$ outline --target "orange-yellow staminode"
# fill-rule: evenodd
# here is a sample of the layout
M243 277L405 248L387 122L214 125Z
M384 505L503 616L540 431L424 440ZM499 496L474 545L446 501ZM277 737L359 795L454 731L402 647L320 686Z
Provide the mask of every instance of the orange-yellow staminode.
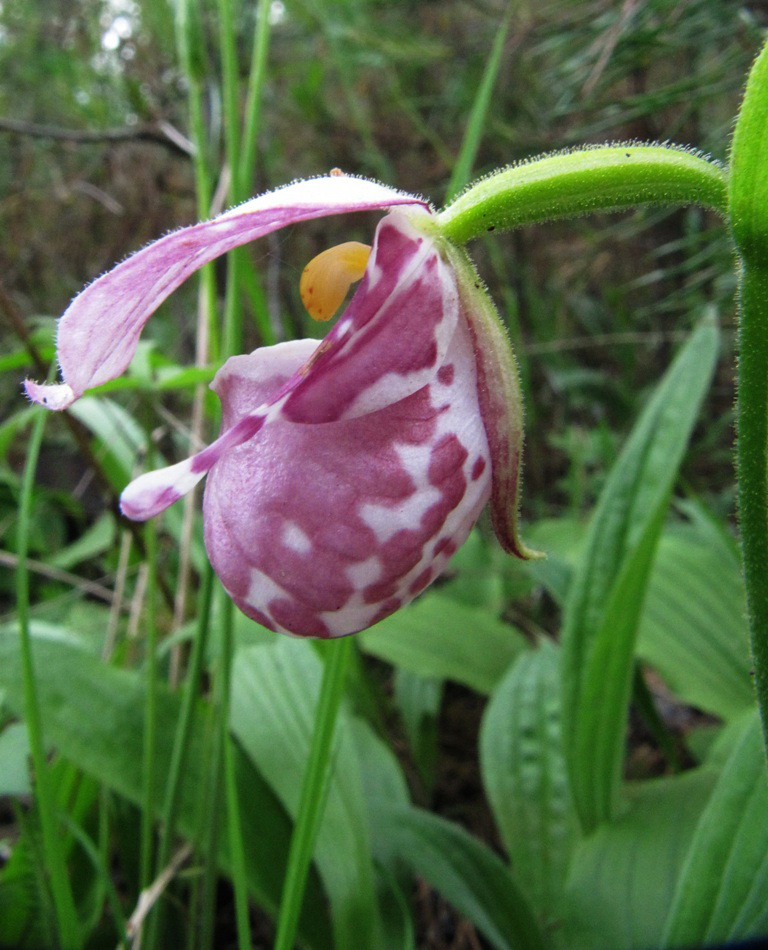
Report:
M365 272L371 252L370 245L352 241L343 243L328 249L311 260L303 270L300 282L300 293L302 301L310 316L317 321L324 322L332 318L343 302L352 283L361 279Z

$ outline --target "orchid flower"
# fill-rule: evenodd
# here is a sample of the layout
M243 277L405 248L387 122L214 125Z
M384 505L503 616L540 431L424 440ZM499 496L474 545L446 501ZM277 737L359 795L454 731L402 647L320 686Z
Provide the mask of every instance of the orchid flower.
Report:
M439 218L424 200L364 179L332 174L268 192L209 221L178 230L145 247L82 290L58 323L57 351L63 382L49 386L26 381L27 396L50 409L63 410L88 390L117 377L129 366L144 324L159 305L193 272L231 249L297 222L344 212L383 210L371 247L352 243L324 252L304 269L300 292L312 316L330 318L355 280L361 281L346 310L322 342L307 339L282 343L228 359L211 383L222 404L221 434L211 445L185 461L140 476L125 488L120 503L126 516L142 521L166 509L208 474L204 503L205 544L213 567L236 605L248 616L276 632L324 638L343 636L369 627L405 605L438 577L490 499L495 530L504 549L523 557L529 555L516 536L517 501L522 435L522 414L515 361L497 314L466 254L441 236Z

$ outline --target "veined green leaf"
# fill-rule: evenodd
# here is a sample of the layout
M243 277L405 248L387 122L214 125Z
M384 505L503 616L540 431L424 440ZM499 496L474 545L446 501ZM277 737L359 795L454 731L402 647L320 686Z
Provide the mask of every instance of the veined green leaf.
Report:
M556 925L566 872L577 835L577 821L571 800L562 745L560 713L559 649L551 643L543 642L537 649L521 655L494 691L483 720L480 738L480 753L484 785L508 854L513 875L529 897L543 925Z
M34 637L34 661L46 739L67 759L136 805L142 802L142 735L145 685L138 673L112 668L68 642ZM278 905L291 832L290 822L275 795L238 746L233 749L238 785L249 884L257 901L272 912ZM182 834L195 833L201 789L206 786L208 769L205 736L212 728L203 706L197 711L197 727L192 730L179 806L178 827ZM156 773L158 785L153 800L163 801L163 782L169 766L180 706L179 697L160 690L157 698ZM308 946L325 949L332 945L324 895L315 873L309 878L300 930ZM0 636L0 687L6 691L6 703L18 715L23 715L23 695L18 636L10 632ZM223 843L218 862L225 868L230 860Z
M576 847L563 901L563 920L559 943L566 950L635 950L659 946L673 891L700 813L715 782L717 772L708 768L700 768L678 776L631 784L626 788L625 809L615 820L603 823L591 836L582 839Z
M754 701L751 679L744 587L738 559L714 526L702 522L666 532L660 540L649 584L638 636L637 653L658 671L675 694L687 703L727 720L751 707Z
M500 621L490 613L466 606L438 592L430 592L404 610L383 621L358 637L364 650L382 659L423 676L448 679L464 684L480 692L489 692L510 664L526 647L526 641L514 627Z
M391 836L400 858L418 875L422 877L461 913L473 922L497 950L544 950L545 944L528 903L500 858L460 827L431 813L416 808L391 808L387 814L387 833Z
M394 845L387 831L386 821L382 819L382 813L394 805L408 807L410 800L407 783L396 758L389 745L380 739L366 721L356 716L348 718L356 748L366 806L376 877L377 900L382 924L382 942L384 947L411 950L415 947L413 917L408 897L411 891L411 880L397 864Z
M441 679L424 677L398 666L395 670L393 696L395 705L399 711L415 764L428 795L432 792L434 782L438 751L438 734L437 723L439 710L443 694L444 683Z
M713 320L701 322L663 378L635 426L607 480L593 515L583 552L570 585L564 613L563 646L563 706L564 742L574 800L584 828L589 831L614 813L620 777L636 632L655 550L676 474L714 368L719 336Z
M759 718L755 712L747 720L722 771L710 798L699 819L676 887L663 942L663 946L688 947L724 943L748 937L768 935L768 784Z
M29 754L29 742L26 726L23 722L14 722L6 726L0 733L0 797L29 795L31 790L28 764Z

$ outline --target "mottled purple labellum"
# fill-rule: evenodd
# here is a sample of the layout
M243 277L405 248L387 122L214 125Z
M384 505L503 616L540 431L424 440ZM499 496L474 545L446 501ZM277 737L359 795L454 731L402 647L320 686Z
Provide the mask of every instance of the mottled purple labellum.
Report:
M443 242L425 202L365 180L334 176L296 184L260 197L214 220L172 234L141 251L87 288L72 304L60 323L58 347L64 382L54 387L27 383L29 398L55 409L65 408L88 388L119 375L131 361L142 326L159 303L193 271L229 249L295 221L343 211L395 208L379 223L366 271L347 309L322 343L303 339L228 359L212 384L224 407L219 439L190 459L142 476L125 488L122 509L132 519L150 518L180 498L208 473L204 504L205 541L212 565L241 611L272 630L299 636L337 637L369 627L409 602L441 573L493 493L494 521L505 548L526 554L516 538L516 505L522 417L513 359L490 304L461 252Z

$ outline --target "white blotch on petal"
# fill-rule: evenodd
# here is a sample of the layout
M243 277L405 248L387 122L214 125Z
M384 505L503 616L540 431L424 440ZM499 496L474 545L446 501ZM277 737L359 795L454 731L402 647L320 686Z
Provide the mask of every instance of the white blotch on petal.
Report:
M360 594L356 594L339 610L323 612L317 616L325 623L331 636L334 637L346 635L351 629L363 629L369 626L381 606L377 603L372 605L363 603Z
M346 573L351 583L356 590L360 590L371 584L375 583L381 575L382 569L381 561L378 555L373 555L365 560L351 565L346 569Z
M440 500L441 495L439 489L428 483L428 468L433 442L422 446L395 446L405 469L415 484L415 490L411 496L394 506L365 503L360 506L359 514L361 518L374 532L379 543L383 544L401 530L411 530L418 526L422 515L434 504Z
M121 496L121 509L126 516L134 520L146 520L168 507L173 502L168 500L172 495L176 501L193 488L205 476L206 470L192 472L193 459L187 459L174 465L146 473L133 480L124 490Z
M291 521L287 521L284 526L282 539L285 546L300 554L305 554L311 551L313 546L312 541L299 525Z

